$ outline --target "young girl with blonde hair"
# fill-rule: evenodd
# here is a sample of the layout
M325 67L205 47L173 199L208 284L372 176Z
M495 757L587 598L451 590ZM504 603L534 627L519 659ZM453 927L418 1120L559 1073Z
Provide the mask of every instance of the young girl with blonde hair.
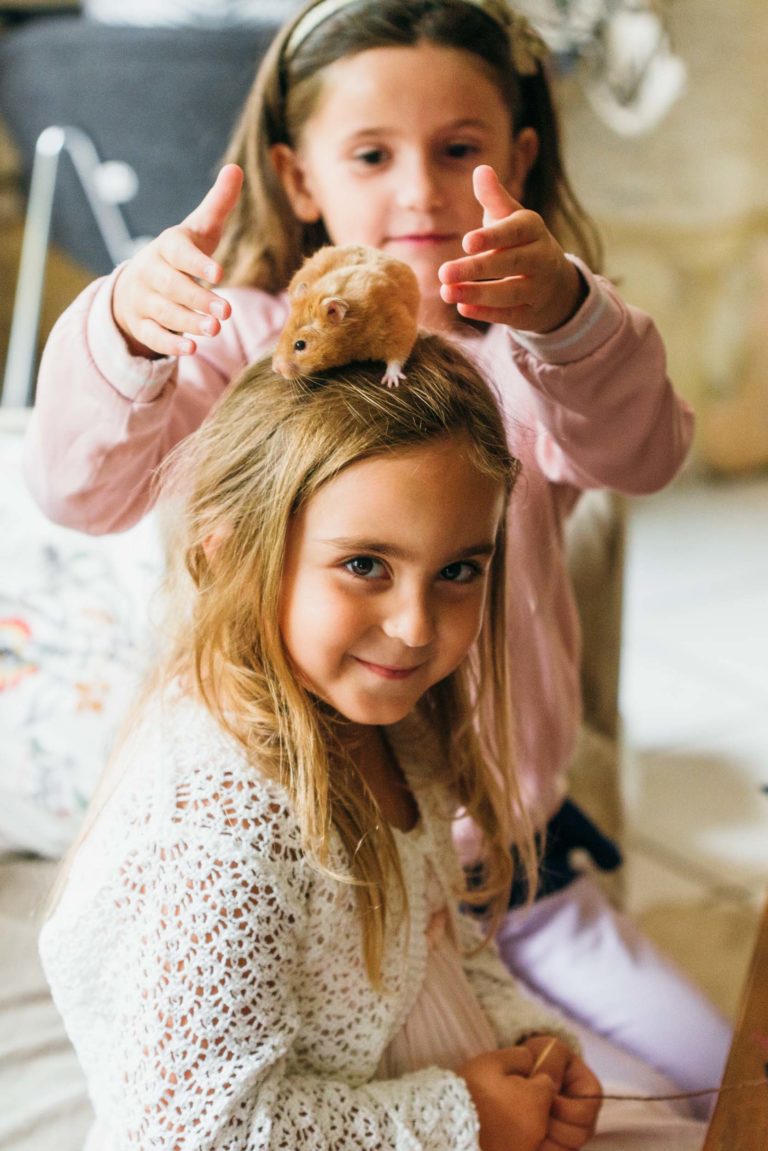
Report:
M692 437L693 415L667 379L663 344L650 318L624 302L611 282L596 274L595 235L567 184L543 46L504 0L316 0L285 25L261 66L223 169L205 201L180 225L170 228L111 276L92 285L61 318L44 353L29 441L28 478L39 502L54 519L91 531L120 530L148 508L152 472L174 446L197 427L244 364L271 351L287 314L286 281L302 260L322 243L365 243L406 260L420 279L422 325L447 333L493 378L501 397L510 447L525 475L508 508L507 642L513 655L509 700L515 712L519 771L527 809L563 857L555 878L567 886L544 892L532 909L511 909L498 936L505 961L518 975L597 1034L584 1038L642 1082L647 1062L689 1090L713 1085L720 1078L729 1040L729 1027L701 995L608 902L589 873L575 876L566 858L575 840L569 830L566 777L581 716L578 622L564 555L563 526L583 489L606 487L632 495L659 490L681 469ZM601 861L617 857L594 830L584 841Z
M513 836L530 859L531 839L509 769L511 750L505 708L504 509L517 469L489 389L459 353L436 336L422 336L398 390L382 389L374 365L351 365L315 379L287 383L263 360L241 375L211 418L176 454L167 482L179 528L169 601L175 608L167 648L114 762L41 937L41 952L54 995L85 1070L97 1118L87 1148L323 1148L541 1149L583 1146L594 1128L600 1089L561 1022L520 992L472 918L457 913L459 898L505 910ZM456 806L464 806L483 833L485 889L467 893L450 842Z

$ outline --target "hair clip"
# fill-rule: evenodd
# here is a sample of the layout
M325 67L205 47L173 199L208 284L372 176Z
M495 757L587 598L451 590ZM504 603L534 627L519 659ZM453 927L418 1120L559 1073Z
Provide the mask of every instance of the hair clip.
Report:
M549 57L549 51L545 42L524 15L511 9L506 0L463 0L469 5L481 10L505 30L510 41L512 62L516 72L523 76L535 75L541 63ZM298 19L283 48L283 58L289 62L307 38L321 25L359 0L321 0Z

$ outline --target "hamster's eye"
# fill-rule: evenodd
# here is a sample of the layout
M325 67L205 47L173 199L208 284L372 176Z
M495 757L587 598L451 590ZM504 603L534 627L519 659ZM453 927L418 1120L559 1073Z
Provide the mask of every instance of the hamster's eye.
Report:
M294 350L300 352L306 349L306 340L302 339L299 339L295 341L293 346Z

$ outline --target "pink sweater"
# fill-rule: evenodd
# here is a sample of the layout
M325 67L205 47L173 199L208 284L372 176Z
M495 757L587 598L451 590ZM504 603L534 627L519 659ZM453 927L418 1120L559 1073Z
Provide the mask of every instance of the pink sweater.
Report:
M610 283L579 264L590 290L578 314L556 332L538 336L493 325L482 333L468 327L461 344L494 383L502 400L512 448L524 465L509 510L509 640L521 775L529 800L545 818L559 806L581 716L579 680L580 633L564 555L563 526L582 489L607 487L626 494L646 494L664 487L681 468L692 438L693 415L668 382L662 340L649 317L623 303ZM286 300L249 287L227 290L233 314L217 338L200 341L196 356L152 361L130 356L110 313L113 276L91 284L60 318L49 339L41 363L36 406L27 440L26 473L32 492L47 515L58 522L97 534L127 528L147 510L151 472L178 441L197 427L233 377L248 362L270 352L287 314Z

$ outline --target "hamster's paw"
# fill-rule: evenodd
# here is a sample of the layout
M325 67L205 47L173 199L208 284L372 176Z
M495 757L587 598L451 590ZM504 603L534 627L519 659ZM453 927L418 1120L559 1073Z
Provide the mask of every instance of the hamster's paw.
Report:
M399 386L399 382L405 379L406 375L402 370L402 364L398 361L388 361L386 365L386 370L381 382L385 383L388 388Z

